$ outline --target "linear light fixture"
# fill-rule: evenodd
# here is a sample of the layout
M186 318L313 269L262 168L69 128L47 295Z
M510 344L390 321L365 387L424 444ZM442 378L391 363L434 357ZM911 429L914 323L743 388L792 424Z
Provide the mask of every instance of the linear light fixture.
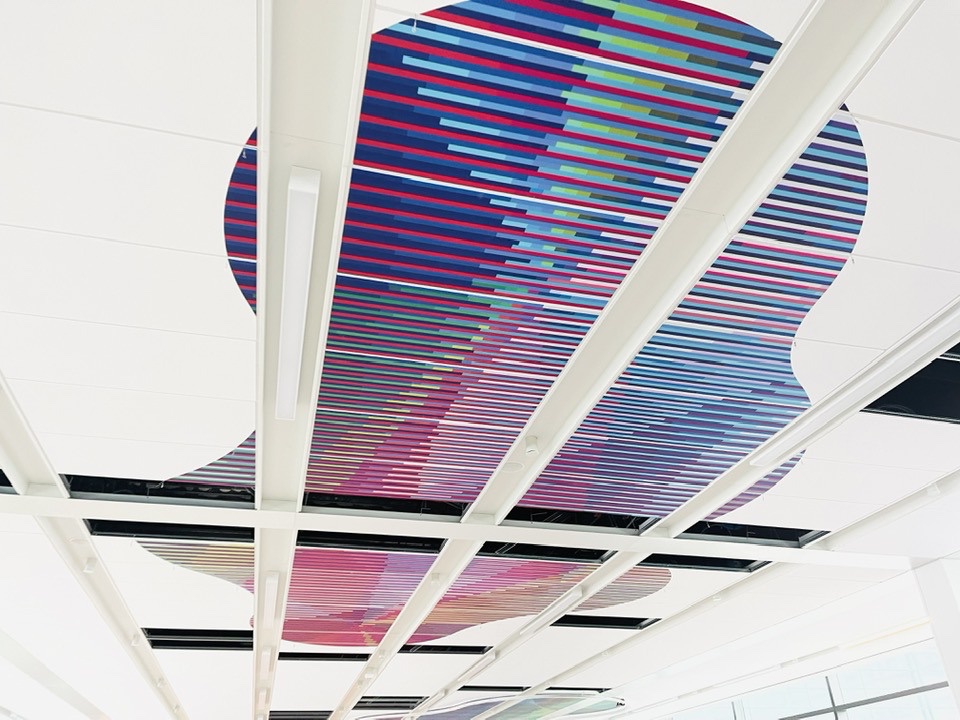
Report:
M300 386L300 378L314 241L319 200L321 173L317 170L293 166L291 170L288 184L280 315L275 417L281 420L291 420L295 418Z
M276 621L277 608L279 589L279 572L269 572L266 575L263 585L264 596L263 607L263 623L264 629L272 629Z

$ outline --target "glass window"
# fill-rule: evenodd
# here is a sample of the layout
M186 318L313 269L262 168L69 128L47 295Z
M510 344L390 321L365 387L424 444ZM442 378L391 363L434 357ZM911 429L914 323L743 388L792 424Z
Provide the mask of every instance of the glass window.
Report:
M825 677L818 675L804 678L756 692L741 699L744 720L778 720L783 717L832 707L828 688Z
M946 679L938 652L933 642L929 641L842 667L831 673L831 683L837 704L845 704L940 682Z
M735 720L733 705L731 701L725 701L720 703L683 712L672 716L672 720Z
M949 688L942 689L903 697L891 700L849 709L845 712L847 720L960 720L960 715Z

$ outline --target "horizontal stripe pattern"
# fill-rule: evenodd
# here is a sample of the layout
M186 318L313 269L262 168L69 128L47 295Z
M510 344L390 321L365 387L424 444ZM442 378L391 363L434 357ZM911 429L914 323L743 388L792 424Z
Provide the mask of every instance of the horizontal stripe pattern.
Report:
M379 643L437 557L431 554L349 549L298 547L295 552L283 633L285 640L331 646L371 646ZM502 619L537 614L596 569L594 564L484 556L474 558L408 641L414 643L438 639L470 627ZM185 568L223 579L254 592L254 549L251 543L195 541L139 540L141 546L158 557ZM671 576L669 570L637 567L590 599L583 609L600 609L645 597L667 585Z
M247 141L241 152L231 176L225 201L224 218L225 243L229 265L240 290L252 309L256 311L256 206L257 168L257 134L255 130Z
M310 492L472 502L711 148L776 50L776 43L743 24L681 4L654 2L515 2L475 0L431 12L426 19L401 23L376 34L372 42L307 483ZM639 46L628 38L647 27Z
M866 208L866 163L857 131L848 113L838 112L590 414L521 501L522 505L578 510L588 508L615 513L666 516L810 406L808 397L793 374L791 356L793 338L802 320L831 284L852 252ZM789 468L781 468L724 509L740 506L783 476Z
M221 458L201 468L170 479L169 482L175 482L198 483L206 485L220 485L234 487L255 487L255 459L256 449L255 434L251 434L244 442Z

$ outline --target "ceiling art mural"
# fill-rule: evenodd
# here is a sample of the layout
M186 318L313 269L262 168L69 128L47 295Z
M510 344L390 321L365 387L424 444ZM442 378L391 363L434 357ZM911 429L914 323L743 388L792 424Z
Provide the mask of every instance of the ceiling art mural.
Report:
M470 503L476 496L773 58L779 43L743 22L675 0L606 1L470 0L391 27L373 36L306 486L309 493ZM659 517L669 514L810 405L791 367L791 347L797 328L843 267L857 238L866 207L866 164L857 129L841 108L521 499L521 506ZM317 645L377 644L432 562L432 555L300 548L297 553L284 637ZM536 613L591 571L590 565L477 557L414 636L414 641L437 639L478 623ZM229 184L224 215L227 255L240 291L256 312L256 132L241 152ZM253 487L254 435L235 451L175 481ZM252 568L198 547L194 556L147 544L159 556L252 588ZM669 582L669 571L638 569L590 601L603 608L645 596ZM715 513L727 512L766 491L796 464L796 457Z
M321 645L344 646L374 646L379 643L433 563L435 554L299 547L296 552L283 633L285 640ZM596 564L497 557L476 557L465 569L408 642L416 643L439 639L479 624L518 617L535 615L593 572ZM180 566L227 580L252 592L254 585L253 544L243 543L142 540L141 545L151 553ZM581 604L580 610L601 610L645 597L664 587L672 577L669 569L637 566Z
M347 495L471 502L774 56L778 42L735 19L683 2L471 0L390 27L373 37L307 483L307 491ZM525 506L662 516L676 508L810 405L790 363L791 340L806 314L831 284L853 248L866 207L866 162L856 128L845 111L837 113L520 501ZM228 257L243 295L255 309L255 223L256 133L241 153L228 190L225 217ZM183 479L252 484L252 436L244 448ZM720 512L754 498L789 471L794 459Z

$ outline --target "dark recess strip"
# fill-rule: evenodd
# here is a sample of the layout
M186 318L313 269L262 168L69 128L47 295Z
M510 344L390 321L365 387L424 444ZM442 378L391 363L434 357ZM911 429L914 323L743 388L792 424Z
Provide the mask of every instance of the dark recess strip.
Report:
M515 543L493 542L485 542L477 555L483 556L546 560L598 564L604 561L613 551L598 549L568 548Z
M192 629L144 628L142 630L153 648L160 649L251 650L253 646L253 630ZM442 645L406 644L400 650L400 654L467 655L482 655L490 650L490 646L462 645ZM365 661L371 656L369 652L297 652L280 652L280 660L326 661Z
M755 544L791 547L800 547L825 534L825 531L794 528L740 524L708 521L704 521L694 524L678 537L685 539L720 539Z
M551 624L555 627L596 628L613 629L636 630L644 628L656 622L655 618L620 617L614 616L593 616L568 614L561 617Z
M370 709L385 710L411 710L427 699L426 697L408 696L363 696L354 706L354 710Z
M392 552L408 552L436 554L443 548L443 539L380 535L371 535L300 530L296 544L301 547L373 550Z
M453 502L391 498L383 498L310 492L304 494L304 505L308 507L322 507L364 511L370 512L408 513L410 514L461 517L468 504Z
M684 569L699 569L734 572L752 572L769 563L768 562L745 559L707 557L661 554L652 554L638 565L645 566Z
M506 521L517 523L552 524L637 530L638 534L655 523L658 519L645 516L606 513L587 511L576 511L523 507L517 506L506 515Z
M479 692L502 693L519 693L528 690L529 686L484 685L483 685L465 685L459 688L459 692ZM593 693L600 694L608 691L610 688L582 687L553 686L548 688L545 692L564 692Z
M178 524L99 520L89 519L86 523L92 535L116 537L213 541L232 542L254 542L254 529L242 527Z
M243 504L252 507L254 503L254 489L250 487L227 486L192 482L164 482L149 480L78 475L63 475L64 480L73 497L133 496L147 498L154 497L175 500L189 500L195 502Z

